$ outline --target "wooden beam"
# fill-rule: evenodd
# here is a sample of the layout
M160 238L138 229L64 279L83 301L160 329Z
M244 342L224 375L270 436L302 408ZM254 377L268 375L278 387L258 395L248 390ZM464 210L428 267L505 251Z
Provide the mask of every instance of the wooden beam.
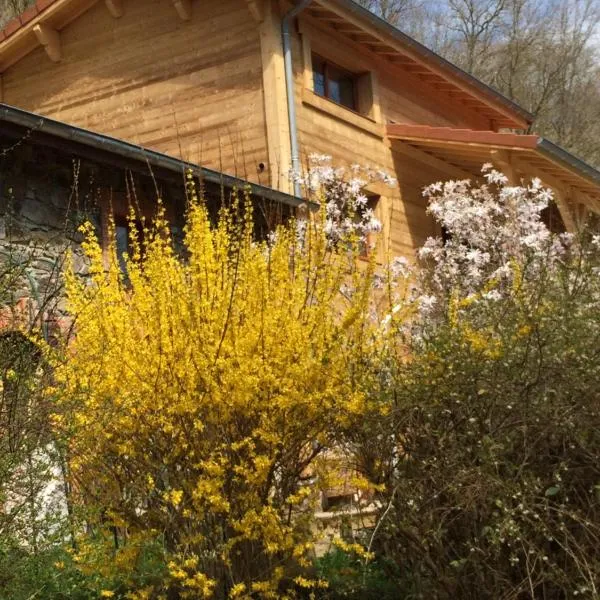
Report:
M576 218L574 215L570 205L569 200L562 188L553 187L554 197L555 201L564 224L568 232L575 233L578 231L578 223Z
M386 138L392 151L401 153L453 178L474 180L480 175L468 172L452 164L434 156L400 140L390 140Z
M105 0L105 4L111 16L115 18L119 18L123 16L124 12L122 0Z
M600 215L600 199L596 198L589 194L583 192L579 190L574 190L574 196L577 201L587 207L593 212Z
M265 16L265 0L246 0L249 10L252 16L257 23L263 23Z
M285 74L281 30L281 22L278 12L274 11L273 2L267 0L265 8L265 17L259 27L261 51L263 87L270 92L263 94L264 109L266 126L270 181L270 186L277 190L289 193L293 191L290 179L291 159L290 136L287 108Z
M577 226L580 232L585 226L591 212L592 212L589 206L585 204L581 203L575 203L573 206L573 211Z
M60 36L58 31L44 24L40 23L33 27L34 33L38 41L44 48L49 58L54 62L59 62L62 58Z
M192 9L191 0L172 0L175 8L179 16L182 20L187 21L191 20L192 16Z
M491 161L495 168L501 171L508 179L509 185L514 186L520 185L520 179L518 175L510 152L505 150L498 149L490 150Z

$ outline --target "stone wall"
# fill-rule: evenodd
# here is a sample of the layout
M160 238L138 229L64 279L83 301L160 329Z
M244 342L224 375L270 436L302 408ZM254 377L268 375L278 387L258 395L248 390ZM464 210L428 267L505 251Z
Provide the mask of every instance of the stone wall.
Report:
M72 252L74 268L84 276L87 269L80 247L81 236L78 232L79 225L86 219L98 220L97 187L92 182L90 168L67 154L42 146L26 143L10 146L10 140L0 139L3 149L0 159L0 308L0 327L13 326L26 327L41 323L60 324L66 316L63 289L63 272L68 250Z

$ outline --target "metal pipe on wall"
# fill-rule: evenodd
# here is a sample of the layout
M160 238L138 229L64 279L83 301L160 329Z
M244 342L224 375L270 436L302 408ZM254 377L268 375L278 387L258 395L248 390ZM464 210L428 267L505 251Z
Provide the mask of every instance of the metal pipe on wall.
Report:
M294 80L291 46L290 24L294 18L308 6L312 0L302 0L283 16L282 21L282 37L284 57L284 67L285 73L289 128L290 132L291 166L294 178L294 194L297 198L301 196L301 185L296 179L300 172L300 162L297 129L297 122L295 101Z

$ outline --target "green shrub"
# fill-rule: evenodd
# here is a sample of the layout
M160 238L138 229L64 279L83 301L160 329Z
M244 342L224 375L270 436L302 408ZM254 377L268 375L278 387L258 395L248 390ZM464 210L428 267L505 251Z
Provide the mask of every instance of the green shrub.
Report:
M369 562L365 565L364 561L341 550L336 548L316 560L315 566L318 577L328 583L328 589L322 592L320 597L335 600L347 599L352 600L389 600L398 598L398 588L391 574L394 566L384 558Z

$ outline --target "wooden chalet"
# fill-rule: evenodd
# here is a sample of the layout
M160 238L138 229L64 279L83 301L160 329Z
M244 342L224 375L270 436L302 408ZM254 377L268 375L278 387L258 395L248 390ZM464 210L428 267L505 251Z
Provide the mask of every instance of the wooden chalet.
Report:
M331 155L336 163L367 164L396 176L397 188L374 187L368 190L384 228L387 249L396 254L408 254L436 230L421 194L423 186L442 179L479 177L482 163L491 162L515 181L537 175L554 190L562 222L573 230L586 212L600 210L600 173L546 140L526 134L532 117L521 108L350 0L301 0L296 4L273 0L40 0L0 32L1 102L249 180L283 192L299 194L289 181L290 166L302 166L312 152Z

